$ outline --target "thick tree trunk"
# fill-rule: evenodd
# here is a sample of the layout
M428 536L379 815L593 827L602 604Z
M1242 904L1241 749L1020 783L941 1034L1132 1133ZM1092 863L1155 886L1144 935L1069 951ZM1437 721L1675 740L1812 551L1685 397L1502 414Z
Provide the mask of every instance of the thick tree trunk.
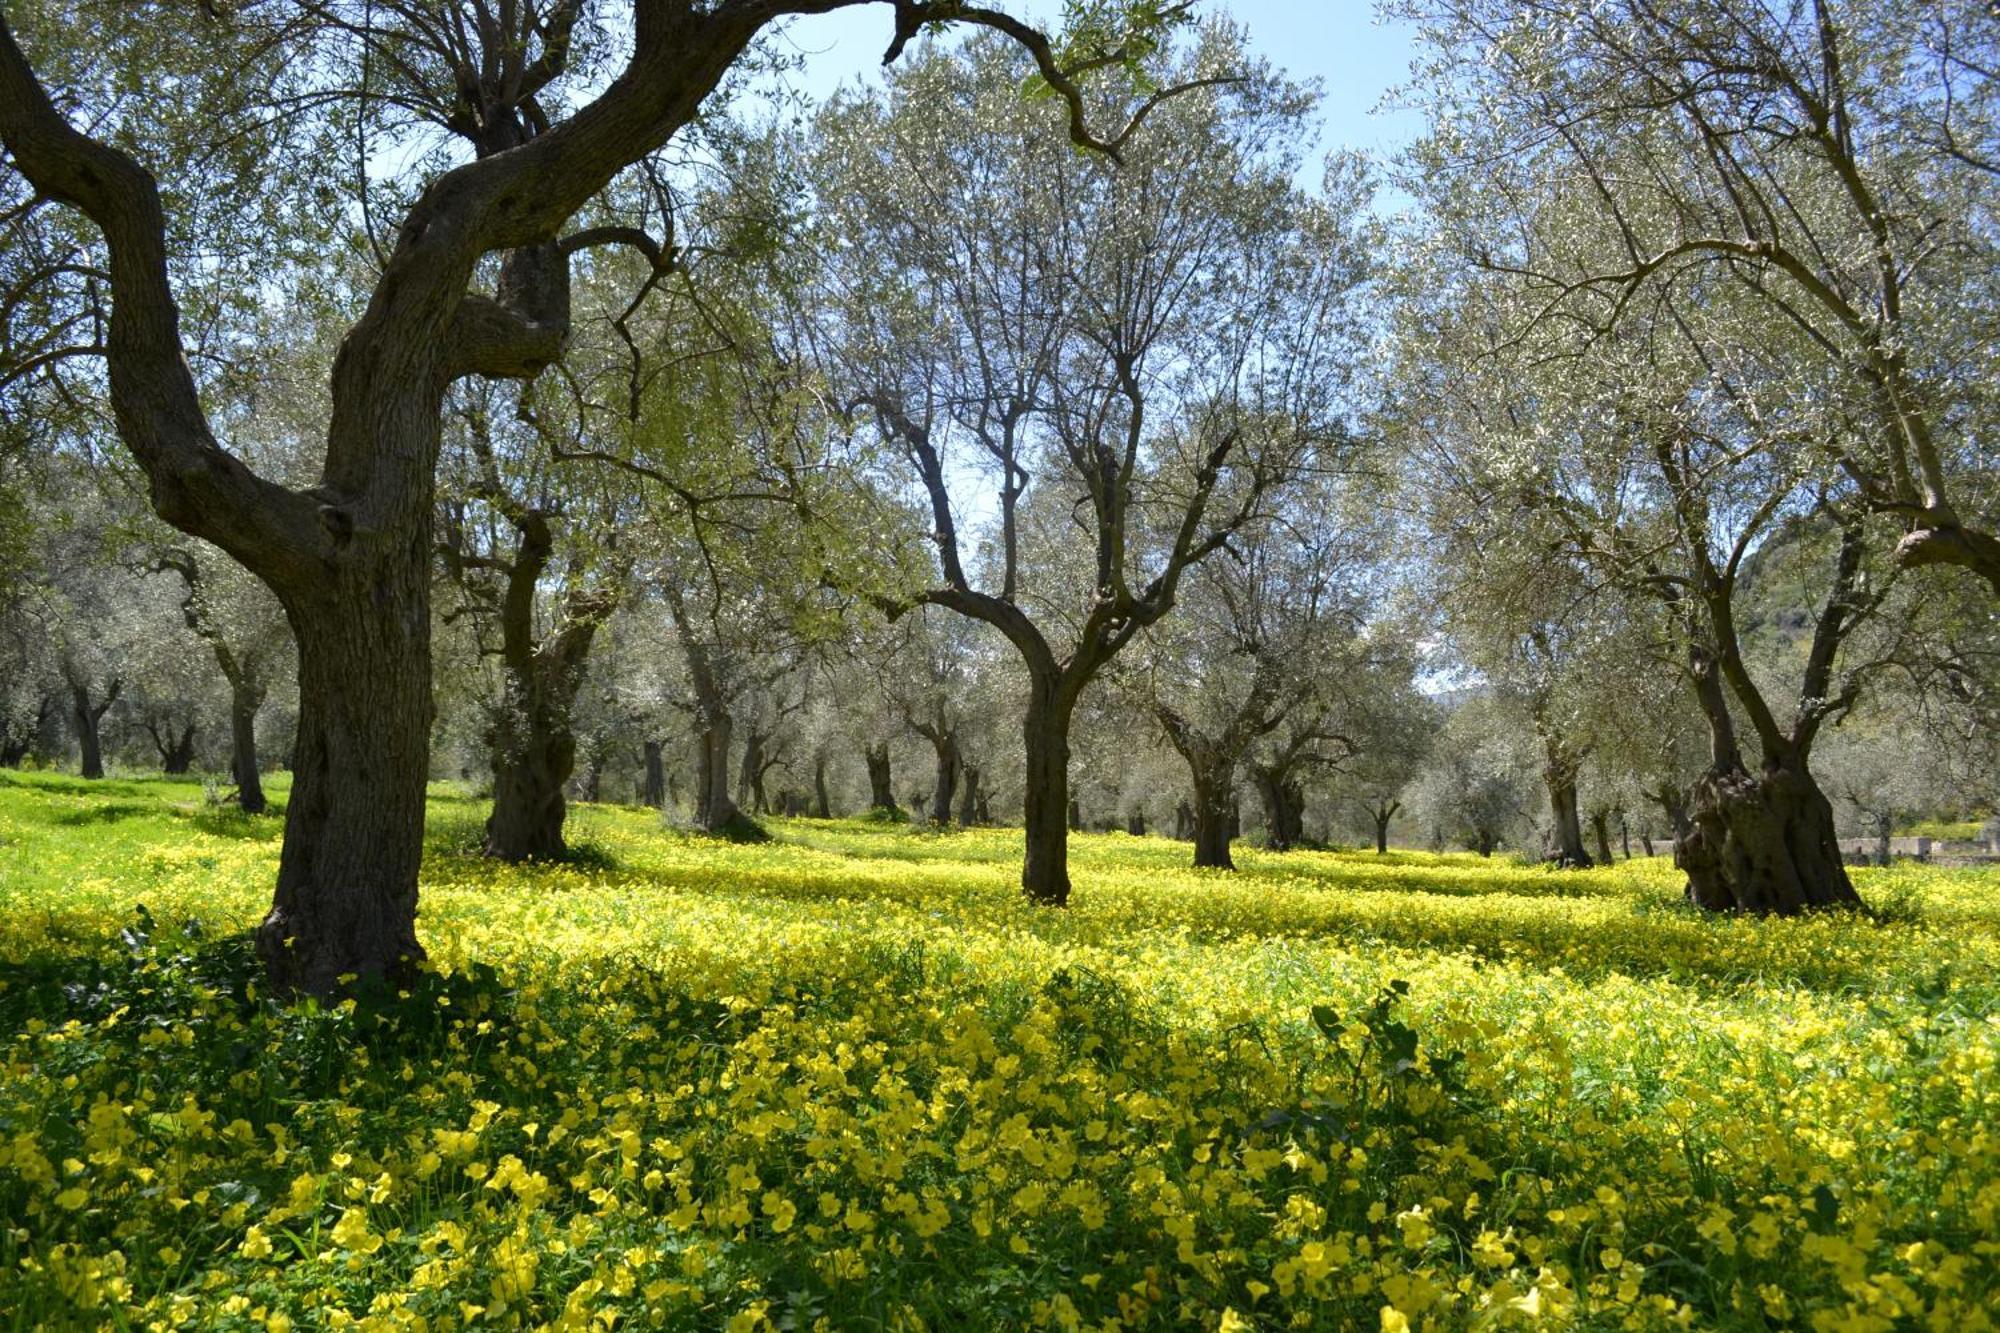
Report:
M1252 764L1251 770L1264 811L1267 832L1265 845L1268 851L1290 851L1303 840L1304 795L1302 786L1287 770Z
M1388 833L1391 815L1377 811L1374 817L1374 821L1376 837L1376 850L1378 855L1386 855L1388 848Z
M953 801L957 788L960 760L955 733L940 728L930 738L934 748L935 759L933 796L930 803L931 821L941 828L950 823L953 811Z
M1192 841L1195 833L1195 815L1193 806L1186 798L1182 798L1177 804L1175 809L1173 838L1180 841Z
M883 741L865 748L864 755L871 792L871 807L900 815L901 811L893 793L891 758L889 742Z
M640 799L642 804L658 809L664 806L667 794L662 741L649 739L643 742L643 767Z
M231 776L236 786L238 806L247 814L262 814L267 808L267 799L262 787L256 736L256 718L264 697L262 688L246 683L232 682L231 715Z
M1235 790L1232 771L1234 763L1219 760L1193 769L1194 795L1192 814L1194 849L1193 865L1197 867L1235 870L1231 849L1232 816L1235 806Z
M1563 868L1587 868L1594 863L1584 847L1576 784L1576 765L1561 754L1555 742L1548 743L1549 754L1543 773L1552 815L1555 845L1554 864Z
M1055 678L1032 678L1023 729L1026 762L1024 778L1024 813L1026 852L1022 881L1024 893L1033 903L1066 907L1072 889L1067 871L1067 837L1075 811L1068 785L1069 731L1073 706Z
M1126 832L1130 835L1136 837L1144 836L1146 831L1145 815L1142 808L1136 808L1128 813L1126 824Z
M1885 867L1890 864L1892 857L1892 835L1893 823L1890 815L1885 813L1876 815L1876 841L1875 864L1879 867Z
M825 754L821 753L815 758L814 775L814 812L817 818L828 819L832 817L826 776L827 760Z
M93 702L87 685L72 683L70 687L72 699L71 718L79 749L79 773L85 779L101 779L104 775L101 739L101 719L120 694L120 683L114 682L101 702Z
M1476 830L1475 835L1475 849L1481 857L1490 857L1497 843L1497 839L1493 831L1483 827Z
M1740 766L1704 773L1691 792L1692 828L1677 845L1675 861L1688 877L1687 893L1690 901L1707 910L1789 915L1815 908L1861 906L1839 854L1831 806L1799 758L1754 777Z
M961 828L972 827L980 822L979 812L981 799L980 768L961 761L960 767L963 780L963 790L959 799L958 822Z
M1650 858L1656 855L1654 843L1649 834L1641 833L1641 842L1645 855Z
M734 722L726 710L714 710L698 717L697 787L695 797L695 825L704 832L721 833L739 818L739 809L729 792L729 750Z
M488 856L511 862L563 860L568 854L564 833L566 806L564 790L573 769L576 747L573 733L566 727L539 726L532 718L512 717L496 729L494 748L494 792L483 851Z
M1610 846L1608 831L1609 811L1594 811L1590 820L1595 840L1599 864L1609 866L1614 862Z
M349 977L403 981L425 957L415 931L418 871L422 852L429 737L432 717L428 599L431 543L421 531L401 557L369 570L347 569L308 605L289 608L298 643L300 704L292 786L274 904L256 933L259 951L278 992L332 993Z

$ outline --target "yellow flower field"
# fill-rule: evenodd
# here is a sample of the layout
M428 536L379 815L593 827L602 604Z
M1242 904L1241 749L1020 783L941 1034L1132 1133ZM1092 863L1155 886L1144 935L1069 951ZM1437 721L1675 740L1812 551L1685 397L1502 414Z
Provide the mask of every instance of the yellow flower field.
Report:
M1982 1329L2000 1291L2000 874L1914 867L1857 874L1878 919L1714 921L1687 912L1664 861L1567 874L1462 855L1239 851L1239 875L1189 871L1184 844L1107 834L1075 839L1071 910L1029 908L1016 894L1018 832L927 834L854 822L776 821L771 845L712 844L663 829L652 812L584 806L573 817L576 865L515 871L471 857L482 808L439 789L419 927L436 969L416 994L281 1009L261 997L243 935L269 899L279 824L206 809L191 785L0 775L0 1324L18 1327L385 1328L1493 1328Z

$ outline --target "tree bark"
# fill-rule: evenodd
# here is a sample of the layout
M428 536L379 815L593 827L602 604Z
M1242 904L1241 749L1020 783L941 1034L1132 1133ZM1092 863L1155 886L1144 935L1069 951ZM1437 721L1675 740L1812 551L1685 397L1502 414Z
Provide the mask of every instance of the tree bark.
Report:
M1594 863L1585 848L1578 809L1577 778L1582 758L1570 750L1558 736L1544 729L1542 736L1544 751L1543 779L1547 790L1552 817L1555 846L1554 864L1562 868L1587 868Z
M1265 848L1272 851L1286 851L1295 848L1303 839L1304 794L1302 784L1286 769L1253 763L1251 771L1264 811L1267 831Z
M958 821L960 828L971 828L980 822L979 813L981 798L980 769L960 759L960 771L963 778L963 790L959 800Z
M754 815L767 814L768 810L762 780L765 771L764 746L766 737L760 728L753 724L749 729L744 746L742 765L738 778L735 802L739 809L746 808Z
M899 816L901 811L893 792L890 745L886 740L864 748L864 755L871 792L871 808L886 811Z
M832 817L826 776L827 760L825 753L821 752L815 757L814 774L814 812L817 818L828 819Z
M954 731L940 730L932 740L935 758L933 795L930 804L931 820L938 828L950 824L953 812L953 801L957 790L960 762Z
M164 733L149 721L147 728L161 757L162 773L167 776L184 776L192 770L196 723L187 723L177 735L169 723Z
M1194 789L1193 816L1194 867L1235 870L1231 849L1232 815L1235 805L1234 762L1218 760L1202 765L1191 764Z
M300 702L293 782L274 904L257 930L257 946L278 993L331 994L348 977L405 980L425 956L415 934L417 875L422 853L424 807L433 706L430 688L429 543L427 539L404 548L365 575L343 565L318 596L291 608L299 649Z
M1388 834L1390 823L1401 808L1399 799L1384 802L1378 801L1370 810L1376 833L1376 850L1378 855L1386 855L1388 848Z
M564 860L568 852L564 832L567 804L564 790L573 769L576 749L574 735L566 728L554 729L531 725L509 729L496 742L493 805L487 824L484 855L511 862Z
M268 808L267 798L262 787L256 736L256 718L264 699L262 685L246 680L242 684L231 680L231 776L236 786L238 807L246 814L261 814Z
M1831 805L1800 761L1752 775L1741 767L1704 773L1691 792L1692 830L1677 844L1675 864L1688 875L1688 899L1706 910L1788 915L1819 907L1861 905L1840 858Z
M640 798L642 804L655 808L663 808L666 800L666 783L662 741L649 739L643 742L643 768Z
M1613 857L1609 842L1608 827L1609 812L1600 810L1592 813L1590 819L1597 850L1598 863L1609 867L1613 862Z
M740 818L740 811L729 791L729 751L734 722L725 708L697 713L697 782L694 824L705 833L722 833Z
M1075 809L1068 783L1069 733L1074 702L1057 677L1044 673L1031 674L1029 698L1023 725L1025 756L1024 816L1026 849L1022 879L1023 891L1032 902L1050 906L1066 906L1072 889L1067 871L1067 839Z
M101 779L104 775L101 739L101 719L119 696L123 683L114 679L103 700L93 701L87 683L72 679L69 683L72 703L71 719L79 747L79 773L85 779Z

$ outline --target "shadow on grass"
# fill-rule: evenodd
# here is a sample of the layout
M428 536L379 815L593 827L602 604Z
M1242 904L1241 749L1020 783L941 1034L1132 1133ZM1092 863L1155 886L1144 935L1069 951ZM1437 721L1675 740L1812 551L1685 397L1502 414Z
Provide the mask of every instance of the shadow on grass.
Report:
M201 808L189 817L191 825L199 831L210 836L267 842L277 840L283 833L285 808L282 804L273 802L263 814L251 815L232 805Z

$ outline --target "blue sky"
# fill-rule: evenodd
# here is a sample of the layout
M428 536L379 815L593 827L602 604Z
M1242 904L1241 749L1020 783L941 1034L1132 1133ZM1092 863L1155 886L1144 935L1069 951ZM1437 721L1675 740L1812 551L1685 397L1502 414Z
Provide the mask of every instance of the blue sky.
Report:
M1413 48L1407 26L1377 24L1370 0L1204 0L1198 12L1227 11L1247 27L1254 48L1295 79L1320 81L1324 124L1320 152L1345 145L1387 156L1414 137L1420 124L1413 114L1377 108L1385 92L1406 79ZM870 5L794 21L787 40L806 57L803 70L791 78L794 87L816 101L846 81L867 75L878 67L891 32L890 7ZM1005 7L1022 18L1046 24L1059 20L1062 0L1013 0Z

